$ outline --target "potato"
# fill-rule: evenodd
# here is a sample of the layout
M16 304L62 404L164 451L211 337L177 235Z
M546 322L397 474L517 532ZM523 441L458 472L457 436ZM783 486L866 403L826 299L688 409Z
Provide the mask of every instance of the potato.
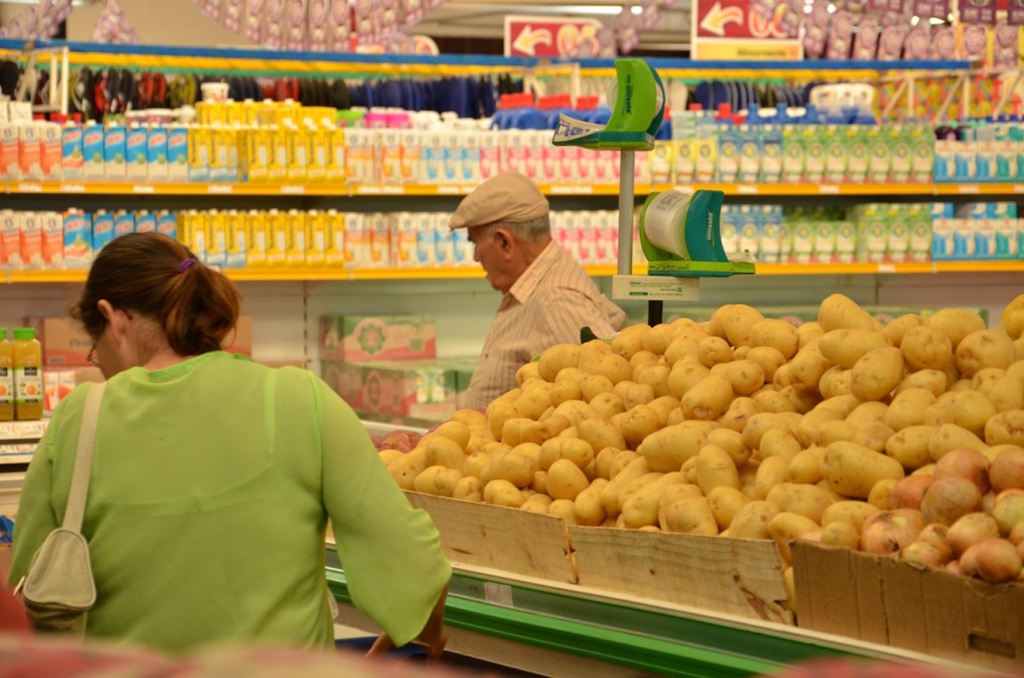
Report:
M708 420L714 420L725 411L733 397L733 391L729 382L722 377L710 374L682 395L680 408L687 419Z
M725 412L715 420L723 427L738 432L742 432L750 418L755 414L762 412L763 408L756 401L751 398L745 397L737 397L732 400Z
M784 482L788 465L788 460L778 457L771 457L762 461L758 467L755 479L755 492L757 499L764 500L775 486Z
M679 471L685 461L690 458L696 456L707 441L707 434L701 430L683 425L676 425L667 427L654 432L647 436L637 448L637 452L645 458L649 467L653 470L663 472Z
M765 381L764 371L759 364L751 360L734 360L727 363L721 363L714 365L711 369L711 374L716 374L728 381L734 393L740 396L750 396L764 385Z
M643 338L643 349L659 355L663 355L675 334L676 330L669 324L661 323L654 326Z
M663 355L666 363L671 366L677 364L687 358L691 358L696 362L696 356L697 348L701 340L706 338L707 334L688 332L681 334L677 333L673 338Z
M984 453L988 446L986 442L971 432L955 424L949 423L940 425L929 440L929 452L933 460L937 461L948 452L959 447L967 447ZM1001 415L996 415L990 423L996 419Z
M925 319L919 315L915 314L906 314L896 318L890 322L883 328L882 332L891 346L900 346L907 331L914 327L918 327L925 324Z
M792 358L797 352L799 345L799 335L796 327L784 320L778 319L763 319L754 323L750 332L750 341L752 345L752 350L770 348L780 353L786 359ZM750 358L749 352L746 357Z
M738 490L740 486L738 472L731 456L720 447L708 444L704 446L697 455L697 483L706 496L716 487L728 487Z
M819 343L819 349L822 355L830 362L844 369L851 369L862 356L872 350L891 347L891 345L885 335L871 330L843 329L837 329L823 335Z
M613 392L606 392L598 395L589 402L590 406L596 410L603 419L610 419L615 415L623 412L627 409L619 396Z
M750 360L758 364L762 369L767 383L771 383L775 373L791 356L786 356L776 348L771 346L758 346L750 349L747 354L746 359Z
M630 380L632 377L632 367L629 363L628 359L616 353L611 353L600 358L593 370L592 374L604 376L614 385L620 381Z
M485 484L483 494L486 503L513 508L518 508L524 503L525 498L519 488L508 481L503 479L495 479Z
M874 331L880 329L880 323L864 310L855 302L842 294L833 294L823 300L819 308L818 321L825 333L838 329L856 329Z
M536 381L524 387L521 394L513 403L513 407L520 416L536 421L552 404L550 400L550 392L551 384L541 381Z
M909 389L918 388L922 388L929 391L936 397L945 393L947 389L948 379L945 373L938 370L924 369L907 375L896 389L897 394Z
M661 418L655 409L645 404L639 404L621 415L622 419L619 423L619 428L626 441L627 446L636 449L647 436L662 428Z
M584 397L581 389L579 380L557 380L548 391L549 402L552 406L556 407L566 401L579 401ZM558 374L560 375L566 371L564 370Z
M862 501L845 500L832 503L823 512L820 524L824 527L834 523L844 523L850 525L859 533L867 517L879 510L876 506Z
M786 468L785 481L789 483L801 483L813 485L822 479L821 464L824 454L825 448L815 446L799 452L791 458Z
M787 412L795 412L795 405L785 395L778 391L766 390L770 387L766 387L753 395L752 399L761 407L762 411L772 413Z
M650 326L643 323L639 323L624 328L611 338L610 345L613 352L622 356L628 360L637 352L643 349L644 340L651 330Z
M666 395L657 398L648 405L658 414L659 420L659 428L663 428L667 423L668 417L672 411L679 408L680 401L672 395Z
M609 467L608 479L610 480L614 478L635 460L641 458L641 455L631 450L620 450L613 458Z
M654 396L645 402L649 402L656 398L666 396L671 394L668 384L668 379L671 369L668 365L658 364L653 365L647 365L638 367L634 369L633 379L638 385L650 388Z
M483 502L483 483L477 478L469 476L465 476L458 481L453 491L452 498L477 502Z
M979 436L983 435L987 422L996 415L996 408L986 396L978 391L968 390L954 393L951 401L952 423L957 425Z
M625 439L621 432L610 422L600 419L585 419L578 424L579 438L586 441L595 449L599 450L605 447L615 447L619 449L627 449Z
M819 384L824 374L832 365L820 352L819 342L812 342L800 350L789 363L787 373L792 387L805 391L818 390ZM776 371L776 376L780 373Z
M600 499L608 515L613 517L619 514L619 495L626 485L652 471L643 457L638 457L632 461L609 481L601 490Z
M509 452L509 453L494 459L484 469L481 475L481 479L486 486L496 479L501 479L520 489L528 487L532 483L534 475L538 468L537 462L529 456L520 452Z
M719 534L718 526L707 499L703 497L680 499L669 505L664 512L664 522L659 526L665 531L712 536Z
M851 381L851 393L862 401L869 401L880 400L888 396L898 385L903 378L905 367L903 355L900 350L894 347L870 350L862 356L852 368Z
M696 357L700 363L710 368L716 364L730 362L732 358L732 351L728 342L722 338L716 337L708 337L699 341L697 346Z
M962 340L971 333L980 330L984 330L987 326L986 322L974 311L967 309L946 308L938 311L926 320L927 326L938 330L949 338L952 346L954 352Z
M884 452L888 441L896 432L890 427L884 423L878 422L861 427L847 423L853 426L855 431L853 435L849 440L860 445L879 453Z
M705 378L710 372L710 368L698 362L677 362L672 367L668 377L667 384L670 394L677 398L682 398L684 394Z
M547 494L554 499L565 499L574 500L578 494L589 486L589 482L580 467L567 459L559 459L552 464L547 473L546 484Z
M798 351L810 343L818 339L824 335L825 331L819 323L815 321L806 322L797 327L799 342Z
M879 480L888 479L898 480L904 477L905 473L902 465L894 459L850 442L834 442L827 447L822 462L821 468L824 479L839 493L848 497L867 498L872 488Z
M711 490L707 495L708 503L719 529L723 531L729 528L738 512L751 500L740 491L732 487L720 486Z
M758 449L761 460L777 457L783 459L788 464L801 450L801 445L793 434L787 429L773 429L768 431L762 436L760 445Z
M726 338L732 346L752 346L752 330L755 324L764 319L760 311L748 305L740 304L727 304L716 309L711 319L711 333L718 337Z
M386 466L400 458L404 457L405 453L399 450L389 449L384 449L379 451L378 455L381 460Z
M790 562L792 558L790 546L792 542L812 532L819 530L820 526L814 521L802 515L786 512L780 512L769 521L767 527L768 534L778 545L780 555L786 563Z
M600 526L608 516L603 506L600 493L602 488L596 488L592 490L584 490L577 495L572 505L572 523L588 526Z
M552 501L551 497L544 494L533 494L528 497L520 507L523 510L545 515L547 515L550 505Z
M908 388L896 394L886 412L885 423L895 430L899 431L910 426L921 425L928 407L936 403L936 397L930 390L922 388Z
M655 472L648 472L626 483L620 489L617 496L617 509L613 512L617 514L621 512L629 500L636 494L649 485L657 483L667 474Z
M746 446L741 433L727 428L718 428L711 431L706 434L706 440L707 444L715 445L723 449L732 459L738 469L746 464L752 454L752 450Z
M659 516L660 498L665 485L661 482L656 480L645 485L635 492L622 504L621 516L626 527L636 529L646 526L659 524Z
M1024 409L1024 376L1008 372L993 383L988 395L990 401L998 413L1018 409ZM1024 366L1024 360L1018 363Z
M435 483L435 478L439 472L446 470L445 466L436 465L428 467L418 474L414 480L412 489L418 492L430 494L436 494Z
M996 445L1007 444L1019 446L1024 446L1024 409L1017 409L999 413L990 419L984 429L985 440L990 445Z
M595 458L594 449L590 443L580 438L564 437L557 437L544 442L541 446L538 461L539 467L544 470L548 470L554 462L560 459L569 460L582 470L588 466Z
M932 369L942 371L954 360L953 345L948 336L936 328L925 325L909 329L906 333L900 345L900 349L909 367L914 370Z
M835 522L821 528L821 543L833 546L839 546L854 550L859 548L860 537L859 532L853 525L841 522Z
M589 374L581 380L579 385L583 397L588 403L601 394L613 391L614 385L610 379L604 375L594 374Z
M548 440L556 437L571 426L571 420L564 415L556 413L553 408L539 420L522 426L519 431L520 443L531 443L539 445Z
M761 439L766 432L773 429L777 429L790 430L789 422L781 413L764 412L753 415L748 421L742 433L743 441L746 446L753 449L759 449L761 445Z
M453 469L443 469L434 476L434 493L439 496L452 497L455 489L464 476L460 471Z
M624 407L624 411L632 408L640 404L647 404L655 399L654 387L649 384L640 384L627 380L617 383L613 388L613 393L619 396Z
M517 371L515 377L517 385L521 386L528 381L532 379L540 380L538 368L536 361L524 364Z
M768 524L779 512L777 506L766 501L759 500L748 502L739 509L729 527L730 536L739 539L769 539Z
M776 505L783 512L789 512L801 515L820 524L823 512L832 502L828 495L815 485L788 483L780 483L771 489L766 497L766 501Z
M534 474L533 480L531 482L529 489L537 493L548 495L547 486L547 471L539 468Z
M841 421L846 418L842 411L830 409L822 404L816 407L811 411L804 415L793 433L801 446L821 445L823 438L823 427L827 421Z
M575 503L567 500L554 500L548 507L548 514L559 517L567 524L572 525L579 524L575 515Z
M1007 369L1016 359L1016 351L1013 341L1003 333L986 329L981 329L966 335L955 349L957 369L966 377L972 377L981 370L987 368Z
M412 490L417 476L427 468L425 452L424 448L417 448L404 455L401 459L398 459L388 466L388 470L399 486L405 490Z

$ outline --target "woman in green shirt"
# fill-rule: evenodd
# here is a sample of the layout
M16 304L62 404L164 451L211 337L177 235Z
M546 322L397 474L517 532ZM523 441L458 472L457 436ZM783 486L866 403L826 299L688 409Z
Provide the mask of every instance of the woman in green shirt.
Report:
M379 624L387 636L377 647L419 640L439 655L445 641L443 610L451 568L441 550L437 531L427 513L412 508L381 462L366 431L351 409L314 374L295 368L273 369L220 350L238 318L240 296L224 275L198 262L188 249L164 235L149 233L125 235L104 247L97 255L74 313L95 343L92 356L108 381L99 416L83 533L89 541L98 602L88 615L87 637L118 639L180 654L208 644L251 642L333 648L333 624L326 585L324 540L329 517L355 605ZM11 583L19 582L46 535L63 522L85 395L88 385L76 388L58 407L26 473L17 517Z

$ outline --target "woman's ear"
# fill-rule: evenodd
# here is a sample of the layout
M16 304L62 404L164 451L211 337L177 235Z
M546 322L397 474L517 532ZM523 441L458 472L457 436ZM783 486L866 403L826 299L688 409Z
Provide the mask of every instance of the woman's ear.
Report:
M111 322L114 311L114 309L110 302L104 299L102 299L97 302L97 306L99 310L107 322Z

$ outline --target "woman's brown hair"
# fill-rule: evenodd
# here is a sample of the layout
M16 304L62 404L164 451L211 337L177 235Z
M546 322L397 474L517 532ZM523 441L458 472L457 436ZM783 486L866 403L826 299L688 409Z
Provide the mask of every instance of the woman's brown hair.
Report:
M115 239L100 250L90 269L84 291L71 314L82 323L91 338L96 339L104 332L107 322L97 306L105 298L113 307L148 317L161 323L170 346L178 355L187 356L220 350L222 342L234 328L239 314L241 296L230 281L221 273L197 262L194 254L182 244L162 234L150 232L130 234Z

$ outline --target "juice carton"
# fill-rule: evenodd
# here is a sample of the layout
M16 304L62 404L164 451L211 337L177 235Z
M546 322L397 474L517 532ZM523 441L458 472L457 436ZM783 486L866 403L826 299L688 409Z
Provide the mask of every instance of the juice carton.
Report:
M951 182L956 180L956 155L957 148L960 142L955 139L940 138L935 140L934 145L934 170L933 174L935 182Z
M550 132L539 130L524 130L525 148L525 174L536 181L545 181L544 169L543 164L546 149L550 144Z
M392 246L390 228L387 215L380 213L371 213L366 215L365 220L370 242L370 258L368 265L380 267L392 265Z
M393 261L395 266L413 266L418 265L417 248L418 244L417 231L417 218L412 212L399 212L391 215L390 224Z
M87 268L91 265L92 257L92 232L91 216L80 210L70 209L63 216L63 249L65 265L68 269L80 269ZM4 222L0 216L0 225Z
M264 127L252 127L244 133L246 162L248 175L248 181L259 183L268 181L272 150L271 145L271 131Z
M196 254L197 258L205 264L209 264L218 260L216 251L211 261L210 253L211 247L209 225L211 214L204 211L189 211L189 218L186 223L186 232L191 243L190 248Z
M782 164L781 183L800 183L804 180L805 162L803 140L803 131L799 125L783 125L782 130Z
M177 222L177 239L182 245L190 250L195 254L194 246L195 242L194 234L195 230L194 225L197 218L197 214L196 210L182 210L177 213L176 224Z
M281 267L286 265L288 250L288 233L287 214L274 209L266 213L267 235L266 264L269 267Z
M92 223L92 252L97 253L108 243L114 239L114 221L113 214L104 210L98 210L93 214Z
M910 260L911 236L911 229L909 219L910 215L905 205L899 204L891 204L888 210L888 223L889 227L886 260L893 262L903 262Z
M135 220L133 212L123 210L119 210L113 214L114 224L114 237L115 239L124 235L135 232Z
M995 127L991 125L983 125L975 129L975 142L976 154L975 158L976 170L976 181L995 181L997 170L996 165L997 161L996 154L997 146L995 140Z
M787 229L789 240L787 247L788 253L788 261L795 263L808 263L812 260L814 253L814 236L813 221L810 214L807 210L798 210L794 214L791 224Z
M675 144L669 141L658 141L650 155L651 169L651 183L656 184L666 184L673 181L674 177L674 168L676 155Z
M266 128L269 146L268 182L284 182L288 175L288 131L284 128L277 125Z
M157 217L156 213L145 210L140 210L135 213L134 217L135 233L157 232Z
M422 183L422 165L421 140L423 136L423 131L414 129L403 129L400 135L400 155L401 181L408 183Z
M696 145L694 153L696 169L695 181L700 182L710 182L714 180L716 170L718 163L718 143L717 139L710 137L704 137L696 139Z
M435 229L435 221L429 213L423 212L415 215L414 219L417 237L417 245L416 256L418 264L422 266L436 266L438 262L437 257Z
M287 226L287 239L286 243L287 249L285 262L288 267L304 267L306 262L306 255L308 247L306 236L306 224L305 213L292 209L284 215Z
M954 231L954 219L950 219L943 218L933 220L932 225L932 245L931 258L934 260L949 260L954 258L954 239L953 235Z
M329 209L324 215L325 241L325 266L338 267L346 265L345 252L345 216L333 209Z
M906 129L906 125L896 124L888 126L888 132L890 144L890 157L891 161L890 178L891 183L907 183L910 179L912 168L912 163L910 137Z
M842 263L850 263L856 261L857 232L855 223L850 220L843 220L835 223L835 236L834 261Z
M463 173L460 180L474 185L482 181L482 160L481 133L475 130L463 132L464 145L463 146Z
M779 263L783 261L782 246L782 210L780 205L761 205L760 224L760 236L758 245L760 254L759 260L768 263Z
M178 233L178 219L176 211L164 210L156 213L156 228L157 232L161 233L173 239L177 239Z
M481 179L485 180L501 172L501 157L500 136L497 132L484 131L479 134L480 138L481 160L480 173ZM562 166L563 175L572 178L576 171L576 166ZM572 162L567 157L566 164Z
M440 183L444 180L445 172L445 159L444 136L440 130L429 130L423 137L423 143L421 150L423 180L428 183Z
M676 142L674 147L675 151L674 164L672 170L678 184L688 184L694 182L696 174L696 166L695 155L696 139L683 139Z
M103 146L104 178L109 181L125 181L127 177L126 154L127 129L125 125L119 124L105 126L103 136Z
M401 182L403 178L402 167L402 151L401 140L403 135L402 130L394 128L388 128L381 131L381 181L387 183ZM458 148L461 155L461 144ZM457 176L453 181L458 180Z
M474 247L473 243L468 238L468 229L457 229L451 232L453 243L453 264L457 266L473 265Z
M1004 218L995 220L995 257L999 259L1014 259L1018 258L1019 251L1018 246L1018 219L1014 218Z
M305 214L305 241L307 245L305 261L306 265L312 267L321 267L326 264L327 234L326 213L316 210L311 210Z
M756 126L741 124L738 129L738 157L739 169L736 182L747 184L759 183L761 175L761 158L762 152L761 137Z
M230 210L225 215L226 247L225 266L229 268L243 268L247 265L246 229L246 214L237 210Z
M210 171L212 147L211 128L204 126L193 126L188 128L188 180L192 182L210 182Z
M39 212L20 212L17 219L20 236L20 254L24 269L41 269L43 265L42 240L42 225Z
M307 168L307 181L316 182L325 182L327 179L330 162L332 129L321 126L317 127L309 127L307 138L309 145L309 164Z
M760 210L751 205L740 205L737 225L739 236L739 245L740 251L747 251L760 261Z
M286 177L289 182L303 182L307 179L309 160L309 144L308 140L309 134L307 129L296 127L284 127L287 152L286 160L287 164Z
M210 145L210 157L209 180L216 182L235 182L239 181L238 164L238 134L236 129L228 126L218 124L211 127L209 131Z
M888 183L890 179L891 161L891 151L889 137L882 126L865 126L865 130L868 158L868 167L867 182L875 184Z
M730 205L723 205L720 215L720 235L722 247L727 255L737 254L741 252L738 224L739 211L736 206Z
M804 178L807 183L816 184L825 182L826 164L825 125L801 125L804 153Z
M40 127L40 157L42 176L44 180L56 181L62 179L62 129L60 124L52 122L41 122Z
M717 180L721 183L737 183L740 173L739 147L740 143L739 129L731 125L723 125L719 126L718 147Z
M912 162L910 176L911 181L917 183L931 183L933 179L935 160L935 140L929 127L925 125L916 125L911 128L911 148ZM994 144L992 150L994 151Z
M527 130L509 129L501 132L504 143L504 151L503 155L505 171L513 171L523 173L528 175L527 168ZM581 181L583 176L581 168Z
M246 266L250 268L261 268L267 265L267 253L269 240L267 226L267 213L259 210L249 210L245 215L244 221L246 230L245 236L246 246Z
M812 231L811 236L813 240L812 248L813 248L812 260L821 263L832 263L835 261L836 241L836 231L832 220L823 215L811 222L812 226Z
M434 222L435 246L438 266L446 267L454 265L454 239L452 231L444 227L443 222L445 218L443 214L433 214Z
M976 221L975 229L974 258L979 259L995 259L997 254L996 229L996 220L992 219L984 219Z
M974 140L972 135L972 139L958 141L955 147L954 165L955 171L955 179L958 181L965 181L969 182L978 180L978 142Z
M888 215L888 206L876 203L865 203L856 208L858 234L857 257L858 261L884 262L888 250L888 236L889 232Z
M953 219L953 258L957 260L976 259L976 253L977 237L976 239L977 226L984 220L968 219Z
M84 179L95 181L105 179L104 156L104 127L96 122L90 122L84 127L82 139L84 174Z
M18 144L19 162L21 178L39 180L43 179L43 172L41 162L41 149L40 145L41 131L41 124L35 121L18 124Z
M765 183L778 183L782 181L783 169L783 138L782 127L777 125L762 125L761 130L761 146L762 150L761 169L761 181Z
M368 266L372 264L369 225L369 221L363 213L344 213L345 224L344 228L345 238L345 260L348 265L356 267Z
M995 125L994 138L995 142L996 172L995 180L1001 182L1011 182L1017 178L1016 163L1017 152L1016 143L1011 136L1011 124L1003 122Z
M329 160L326 178L328 182L342 182L346 181L347 175L347 161L346 130L340 129L328 129L329 141Z
M173 182L183 182L189 179L189 128L182 125L174 125L168 128L167 137L167 180Z
M873 126L859 125L849 125L846 130L847 168L847 179L848 183L861 184L866 183L868 178L870 159L868 144L868 130Z
M21 179L21 171L19 161L19 137L18 124L10 121L0 122L0 175L8 179Z
M930 208L927 204L914 203L905 206L907 217L907 225L910 235L910 242L907 257L907 261L929 261L932 248L932 220Z
M59 212L40 212L40 219L42 234L42 253L43 267L49 269L63 269L65 264L64 259L64 218Z
M824 128L826 157L825 164L825 182L840 184L846 182L848 167L848 140L846 136L846 127L830 124Z
M23 268L23 260L21 254L21 237L19 220L16 212L9 210L2 210L0 214L0 263L4 268L19 269Z
M168 131L166 127L159 125L151 125L146 130L146 158L147 180L151 182L160 182L167 181L169 177L168 152Z
M132 125L127 129L125 141L125 157L126 179L133 182L142 182L147 181L149 176L148 167L148 134L146 128L136 125Z
M451 183L460 181L464 172L463 166L462 137L461 133L451 129L442 135L443 148L442 152L443 164L443 172L439 180L443 183Z

